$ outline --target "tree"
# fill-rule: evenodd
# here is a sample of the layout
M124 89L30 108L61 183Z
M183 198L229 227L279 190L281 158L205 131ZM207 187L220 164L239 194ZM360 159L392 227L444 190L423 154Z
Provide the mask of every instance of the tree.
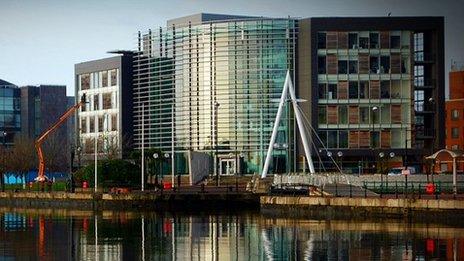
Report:
M11 172L14 172L21 176L25 179L25 174L29 171L37 168L37 162L36 151L34 145L34 141L30 138L24 135L20 135L15 137L14 142L14 146L10 149L10 153L8 153L7 160L6 169Z

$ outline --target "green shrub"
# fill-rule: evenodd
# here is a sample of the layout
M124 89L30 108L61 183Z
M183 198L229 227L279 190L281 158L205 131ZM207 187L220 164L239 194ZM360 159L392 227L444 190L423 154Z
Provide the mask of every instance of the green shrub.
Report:
M139 166L127 161L118 159L113 159L109 160L102 160L98 162L97 170L98 172L98 182L101 186L106 187L123 186L128 187L138 186L140 183L140 170ZM92 187L94 183L94 164L91 164L78 170L78 171L74 173L74 177L76 184L80 184L85 181L88 182L90 187Z

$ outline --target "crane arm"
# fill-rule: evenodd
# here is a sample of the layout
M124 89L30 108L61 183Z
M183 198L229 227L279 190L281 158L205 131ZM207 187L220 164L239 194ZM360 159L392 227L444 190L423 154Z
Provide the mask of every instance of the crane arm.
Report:
M41 147L43 143L49 135L57 129L70 117L74 114L76 110L78 110L81 106L85 104L85 95L84 93L80 102L70 108L59 118L57 122L39 136L35 142L35 147L37 151L38 159L39 161L38 176L37 180L42 182L45 181L45 175L44 177L45 167L45 163L42 149Z

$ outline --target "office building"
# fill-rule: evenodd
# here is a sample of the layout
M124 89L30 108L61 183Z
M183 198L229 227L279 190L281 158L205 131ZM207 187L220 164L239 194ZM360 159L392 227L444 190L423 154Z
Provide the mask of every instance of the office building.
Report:
M13 144L15 136L19 135L21 128L21 110L20 112L21 105L20 94L21 96L20 90L17 86L9 82L0 79L0 137L1 145L11 146Z
M37 86L24 86L20 88L21 92L21 134L30 138L35 139L54 124L67 109L66 85L39 85ZM66 125L63 125L52 134L51 138L62 143L63 147L67 147L68 146L66 137L68 132Z
M299 21L297 92L300 97L311 102L302 104L305 115L310 115L312 125L317 130L318 136L312 135L316 145L314 159L326 164L315 164L321 168L336 169L334 162L345 169L345 172L380 172L389 167L405 165L416 166L420 172L424 157L436 150L444 147L444 133L441 126L444 126L444 26L443 17L378 17L348 18L307 18ZM303 150L299 148L298 155L304 155Z
M114 51L118 56L97 60L80 63L75 65L76 102L79 102L84 94L86 95L87 103L78 111L76 119L76 145L82 153L82 160L93 158L95 138L97 138L98 153L103 157L112 157L121 158L131 145L132 132L132 52L128 51Z
M139 34L137 52L134 62L134 147L140 149L142 145L142 135L145 148L155 148L170 153L174 150L175 173L188 173L186 158L189 150L207 153L218 162L217 170L223 174L250 174L260 172L263 164L278 105L274 100L280 98L287 70L295 75L295 57L298 28L296 19L285 19L207 14L198 14L167 21L166 27L154 29ZM285 116L280 125L277 140L279 148L274 151L274 159L271 169L275 172L285 172L289 162L293 162L294 143L293 126L287 104Z

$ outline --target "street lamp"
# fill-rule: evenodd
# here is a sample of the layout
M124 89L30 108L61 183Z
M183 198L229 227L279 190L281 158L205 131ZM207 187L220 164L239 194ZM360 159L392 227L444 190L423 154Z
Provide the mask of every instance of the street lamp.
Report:
M161 173L160 169L161 169L159 166L157 173L155 173L155 186L159 185L158 184L158 175L160 171ZM155 165L156 165L156 161L159 157L158 153L154 152L156 153L152 153L154 154L152 155L155 161Z
M219 182L218 163L218 139L218 109L220 105L216 100L214 103L214 143L215 147L214 164L214 170L216 178L216 186L219 186Z
M339 157L340 166L340 170L343 174L343 167L342 163L343 165L342 161L343 153L342 151L338 151L337 154L338 158Z
M372 143L371 145L372 153L374 156L374 151L376 147L375 136L375 115L379 108L377 106L373 106L375 107L372 107ZM375 164L373 164L373 170L375 174Z
M3 140L3 147L4 151L2 154L2 164L3 166L0 180L1 184L1 189L3 193L5 189L5 182L4 177L6 170L6 166L5 168L6 162L6 157L5 159L6 149L6 140L7 132L5 131L2 132Z

